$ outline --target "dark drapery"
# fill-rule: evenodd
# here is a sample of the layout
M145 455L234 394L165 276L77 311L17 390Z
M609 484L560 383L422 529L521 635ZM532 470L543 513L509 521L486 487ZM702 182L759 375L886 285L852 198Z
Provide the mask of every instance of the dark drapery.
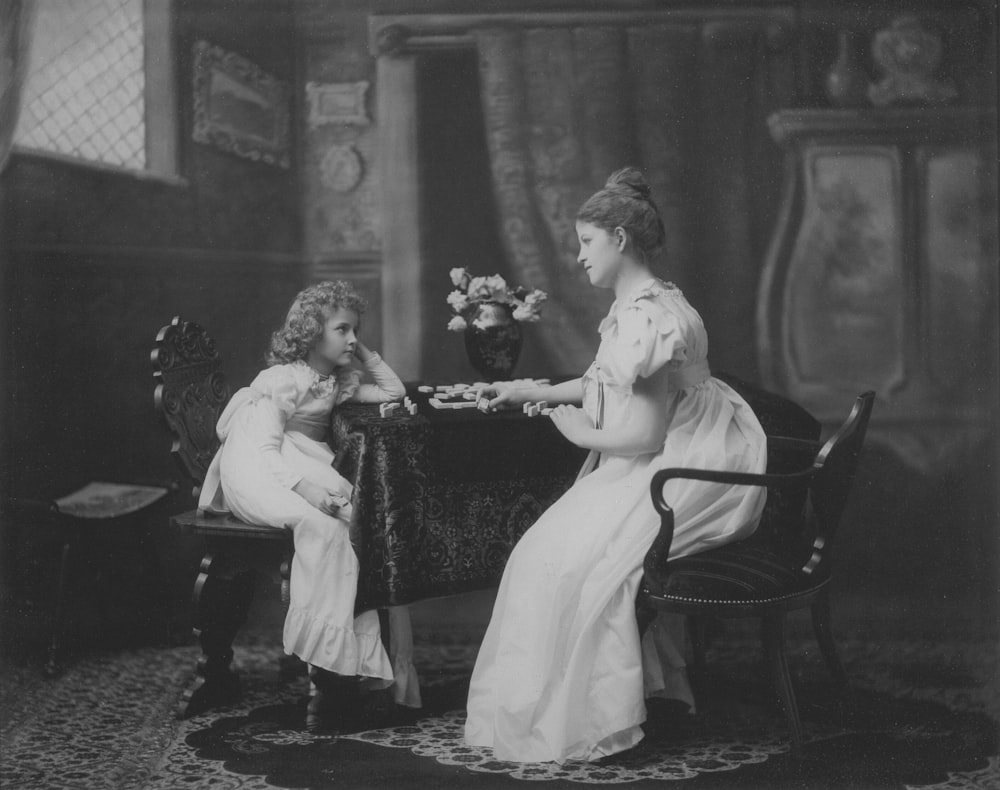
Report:
M616 169L628 163L642 168L666 223L667 244L656 272L680 285L705 318L713 341L712 362L751 377L754 373L753 327L756 283L769 214L752 205L777 182L778 166L760 146L766 143L766 114L787 99L773 45L773 32L758 22L729 23L479 28L476 32L485 127L500 228L510 270L520 284L545 290L551 296L536 334L554 371L582 371L592 359L598 342L596 327L608 308L612 294L592 287L576 261L575 214L581 203Z
M19 117L21 90L28 65L28 53L30 37L30 26L33 15L34 0L0 0L0 173L4 169L10 152Z

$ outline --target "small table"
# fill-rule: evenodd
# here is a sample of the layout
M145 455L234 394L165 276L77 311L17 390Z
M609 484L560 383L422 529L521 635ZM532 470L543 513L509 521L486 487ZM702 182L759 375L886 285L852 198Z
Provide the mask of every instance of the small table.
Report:
M413 417L401 408L382 418L377 404L345 404L335 409L331 421L331 443L336 453L335 468L354 485L351 537L361 565L356 610L405 604L424 599L496 587L511 549L527 528L571 485L587 454L566 440L546 416L529 417L515 410L485 414L474 408L457 410L432 408L427 395L408 385L408 394L419 410Z

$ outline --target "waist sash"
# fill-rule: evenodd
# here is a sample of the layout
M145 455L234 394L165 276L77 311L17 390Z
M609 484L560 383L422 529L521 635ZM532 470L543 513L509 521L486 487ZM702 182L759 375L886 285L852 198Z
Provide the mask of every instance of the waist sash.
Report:
M709 365L707 359L702 361L693 363L683 368L668 373L668 387L670 391L679 391L699 384L707 380L711 375Z

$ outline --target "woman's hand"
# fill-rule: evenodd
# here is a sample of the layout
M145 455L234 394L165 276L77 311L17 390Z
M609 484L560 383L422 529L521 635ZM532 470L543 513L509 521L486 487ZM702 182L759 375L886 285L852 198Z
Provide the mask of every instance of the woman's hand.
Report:
M323 487L302 478L292 489L304 498L307 502L320 511L329 515L338 515L342 509L349 504L348 498L337 492Z
M570 442L582 446L585 436L592 432L594 427L586 413L582 409L575 406L563 404L555 407L549 416L557 428Z
M519 388L512 384L496 383L479 389L479 398L489 400L489 411L517 408L529 400L530 388Z

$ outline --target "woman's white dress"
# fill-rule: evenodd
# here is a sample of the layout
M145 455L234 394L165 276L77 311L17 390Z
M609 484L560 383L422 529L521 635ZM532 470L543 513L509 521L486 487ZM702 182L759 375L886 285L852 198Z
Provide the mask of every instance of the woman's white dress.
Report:
M349 539L350 504L331 517L312 506L292 489L302 478L351 498L352 485L333 468L334 455L326 441L332 408L346 401L380 402L399 399L406 393L401 381L376 353L365 365L374 382L362 382L362 370L344 366L329 377L322 377L303 361L272 366L259 373L250 386L235 392L216 425L221 445L208 470L198 503L202 510L232 513L248 523L292 530L295 548L290 575L290 602L283 630L284 651L322 669L344 675L358 675L376 679L371 684L384 687L395 681L394 692L397 703L420 706L419 686L413 663L408 614L404 607L390 609L391 660L381 641L378 614L373 610L354 616L359 563Z
M583 377L584 409L596 425L612 431L627 418L634 381L669 366L668 428L664 446L655 453L636 456L591 456L596 463L523 535L509 558L470 685L465 736L470 745L492 747L496 759L524 762L596 759L631 747L642 738L646 696L659 695L684 699L692 704L681 648L681 618L657 617L640 644L634 606L645 554L658 531L659 521L648 492L652 475L659 468L685 466L763 473L766 462L766 438L752 410L733 389L708 374L706 333L700 317L676 287L653 279L615 303L600 326L601 343L595 360ZM756 528L764 503L764 488L677 480L668 482L665 495L677 519L670 557L695 553L748 535Z

